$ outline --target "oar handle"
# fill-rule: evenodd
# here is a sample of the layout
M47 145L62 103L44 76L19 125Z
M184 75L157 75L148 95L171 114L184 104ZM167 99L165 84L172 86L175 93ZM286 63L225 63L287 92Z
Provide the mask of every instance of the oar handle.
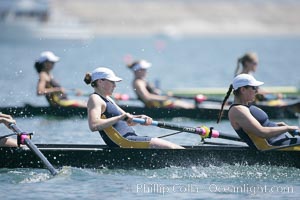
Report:
M295 130L288 133L293 134L291 135L296 136L300 135L300 134L299 130Z
M145 124L146 122L146 120L142 118L133 118L133 122L141 124ZM156 126L158 126L158 121L154 121L154 119L151 124L151 125Z
M152 121L151 125L161 127L159 128L164 128L174 130L198 134L204 137L211 137L218 138L220 135L219 131L218 131L211 129L199 127L195 128L191 127L181 126L174 124L167 123L163 122L156 121ZM146 123L146 120L141 118L133 118L133 122L144 124Z
M18 134L22 134L23 132L15 125L17 124L11 123L10 122L9 126L12 130Z

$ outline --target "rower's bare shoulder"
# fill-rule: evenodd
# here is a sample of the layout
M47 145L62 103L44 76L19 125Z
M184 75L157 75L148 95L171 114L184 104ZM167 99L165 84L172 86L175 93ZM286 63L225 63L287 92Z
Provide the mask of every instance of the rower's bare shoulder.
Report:
M44 80L49 81L51 78L49 74L45 72L44 73L43 71L39 73L39 76L40 80Z
M140 79L135 79L133 83L135 86L139 86L144 85L142 86L146 85L146 82L144 80Z
M232 107L229 112L228 114L230 118L235 117L235 118L238 117L244 116L248 114L249 113L250 113L249 109L245 106L241 105L235 105L237 106Z
M101 106L105 104L104 100L98 95L96 94L91 94L88 100L88 108L97 106Z

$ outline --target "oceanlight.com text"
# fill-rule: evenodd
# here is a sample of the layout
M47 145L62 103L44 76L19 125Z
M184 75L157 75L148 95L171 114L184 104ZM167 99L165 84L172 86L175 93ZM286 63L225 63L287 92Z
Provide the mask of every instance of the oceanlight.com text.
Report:
M167 184L150 183L146 184L137 184L133 187L131 187L131 191L135 193L143 194L160 194L164 195L168 193L198 193L203 192L222 193L230 193L243 194L241 193L256 195L254 194L270 193L285 194L294 193L294 189L293 186L263 185L248 185L250 184L232 185L210 184L208 188L207 185L187 184Z
M277 186L259 185L255 185L243 184L239 186L235 185L224 185L210 184L209 189L210 192L219 193L217 192L224 193L246 193L250 194L265 193L294 193L294 188L291 186Z

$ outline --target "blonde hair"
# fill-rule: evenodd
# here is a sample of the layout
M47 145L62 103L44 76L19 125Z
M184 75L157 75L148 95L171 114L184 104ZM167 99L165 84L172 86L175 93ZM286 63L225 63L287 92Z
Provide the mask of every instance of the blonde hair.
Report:
M243 67L245 67L245 63L247 62L251 62L255 60L255 58L256 60L258 56L257 55L255 52L247 52L247 53L242 56L243 57L238 58L237 62L237 66L235 71L234 76L236 76L240 73L238 73L240 68L240 64L242 64Z

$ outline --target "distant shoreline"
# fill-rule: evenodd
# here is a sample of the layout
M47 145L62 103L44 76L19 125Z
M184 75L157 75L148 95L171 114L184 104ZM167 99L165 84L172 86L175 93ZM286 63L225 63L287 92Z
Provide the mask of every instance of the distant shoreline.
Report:
M51 9L60 12L67 16L74 17L84 25L89 27L95 35L144 35L163 34L171 36L192 35L273 35L300 35L300 28L299 24L300 16L300 1L278 1L274 0L256 1L247 1L217 0L213 1L205 0L200 1L190 0L165 0L161 1L157 0L152 1L148 0L111 0L107 1L103 0L67 0L63 1L57 0L51 1Z

